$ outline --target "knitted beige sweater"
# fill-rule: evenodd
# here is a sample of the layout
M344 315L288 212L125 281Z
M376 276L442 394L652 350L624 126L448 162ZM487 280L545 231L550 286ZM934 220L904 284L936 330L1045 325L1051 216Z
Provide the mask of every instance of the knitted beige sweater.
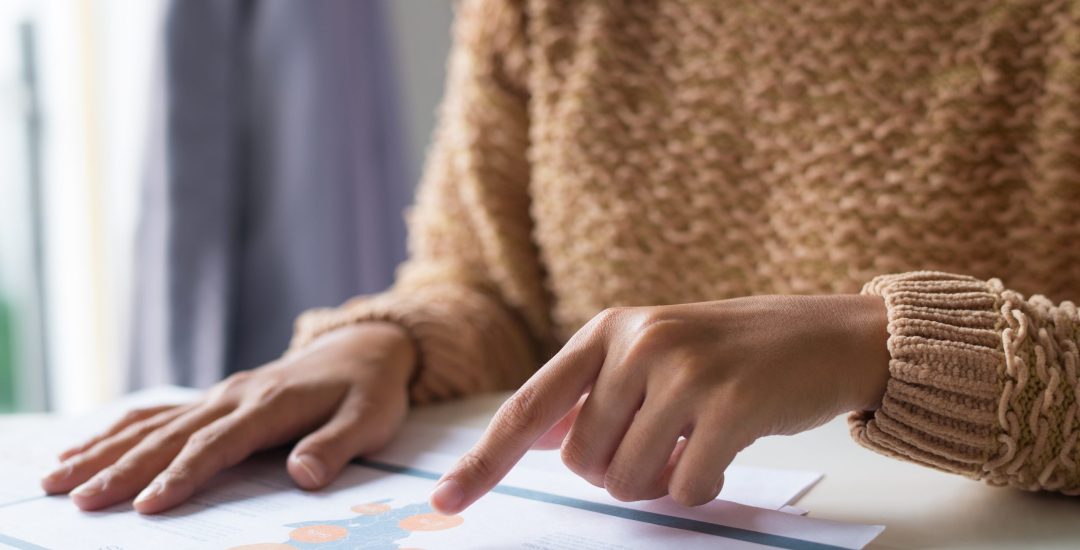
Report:
M998 484L1079 492L1080 315L1071 301L1080 298L1080 1L949 2L643 1L608 2L537 0L521 3L493 0L461 5L441 122L410 220L411 257L389 292L355 299L337 309L310 312L299 319L294 349L336 326L373 319L393 320L412 331L422 364L411 394L417 402L518 385L590 316L609 306L692 302L766 293L865 293L883 295L888 306L892 376L881 409L851 416L852 433L859 442L880 452Z

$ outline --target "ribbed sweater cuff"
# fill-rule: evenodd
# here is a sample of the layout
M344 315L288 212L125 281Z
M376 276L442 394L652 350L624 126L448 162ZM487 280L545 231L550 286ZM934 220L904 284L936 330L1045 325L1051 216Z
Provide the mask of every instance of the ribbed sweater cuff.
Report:
M998 421L998 402L1002 393L1001 373L1004 363L1000 332L1003 322L1000 312L1002 287L999 280L985 281L966 276L927 271L877 276L864 286L861 293L884 297L888 312L888 341L890 377L881 407L875 411L854 412L849 418L852 437L862 445L884 454L975 478L985 477L984 467L1000 447L995 431Z
M289 353L304 348L322 334L344 326L369 321L384 321L397 323L406 329L414 340L418 354L418 370L410 389L411 399L415 402L428 402L485 391L515 388L533 372L533 351L517 320L493 299L480 292L454 284L442 284L400 292L390 292L356 298L337 308L311 310L298 317Z

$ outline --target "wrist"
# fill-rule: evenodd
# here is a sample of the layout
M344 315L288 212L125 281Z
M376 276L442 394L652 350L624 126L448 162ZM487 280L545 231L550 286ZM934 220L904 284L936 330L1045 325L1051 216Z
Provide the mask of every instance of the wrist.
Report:
M376 366L401 377L402 383L407 383L416 374L418 353L413 339L407 330L399 324L386 321L366 321L341 327L327 333L317 339L313 348L321 348L325 346L344 347L347 354L361 364Z
M859 381L853 409L875 410L881 406L889 377L889 369L890 353L888 349L888 311L884 299L879 296L860 295L858 302L857 324L859 328L858 345L860 358L854 366L858 371L855 379Z

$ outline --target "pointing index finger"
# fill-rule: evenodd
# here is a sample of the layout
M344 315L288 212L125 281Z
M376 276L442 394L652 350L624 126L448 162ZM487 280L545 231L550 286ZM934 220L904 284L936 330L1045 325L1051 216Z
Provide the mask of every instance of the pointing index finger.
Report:
M500 407L478 443L458 461L454 468L441 478L431 496L431 505L440 512L450 514L459 512L493 488L522 457L532 445L570 410L597 375L604 361L604 347L598 334L592 335L584 328L543 367Z

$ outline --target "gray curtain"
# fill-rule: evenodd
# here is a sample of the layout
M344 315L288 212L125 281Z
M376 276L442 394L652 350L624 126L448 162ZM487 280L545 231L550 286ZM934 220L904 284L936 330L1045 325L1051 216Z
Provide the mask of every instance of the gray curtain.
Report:
M393 269L404 256L403 210L409 198L386 5L376 0L172 0L167 11L157 113L153 124L137 254L136 294L129 384L134 388L168 382L205 387L233 371L254 367L278 357L287 345L295 315L310 307L335 305L353 295L381 290L391 282Z

